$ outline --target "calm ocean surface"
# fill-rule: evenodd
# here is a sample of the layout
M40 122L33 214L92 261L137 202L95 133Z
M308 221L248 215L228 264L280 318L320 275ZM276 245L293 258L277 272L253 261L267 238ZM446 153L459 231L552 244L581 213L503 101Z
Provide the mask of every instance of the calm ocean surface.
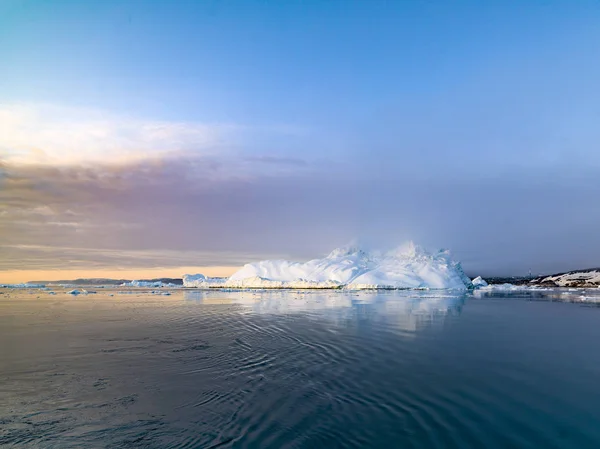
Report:
M466 448L600 448L600 307L547 300L558 297L555 293L439 296L430 292L343 293L339 292L206 292L173 290L171 296L101 291L94 295L71 297L61 290L53 297L46 292L4 291L0 299L0 447L89 448L293 448L297 447Z

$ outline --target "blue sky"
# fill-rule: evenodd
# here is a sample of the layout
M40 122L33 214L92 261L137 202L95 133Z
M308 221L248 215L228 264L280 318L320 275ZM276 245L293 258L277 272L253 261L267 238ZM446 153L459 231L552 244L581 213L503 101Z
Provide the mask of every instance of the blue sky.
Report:
M385 247L412 238L428 247L449 246L469 269L501 274L559 270L600 264L597 203L600 174L600 4L596 1L193 1L106 1L100 2L6 0L0 4L0 147L4 176L1 250L13 261L0 266L1 270L62 268L44 258L53 251L70 254L66 268L79 269L86 264L85 252L134 251L129 268L234 265L258 258L274 256L306 258L320 255L354 237ZM152 191L172 220L158 219L144 192ZM135 251L164 251L163 260L141 257L136 260ZM99 238L99 225L112 227L111 236ZM170 256L186 248L192 252L186 260ZM175 221L177 238L164 236ZM54 248L32 257L33 247ZM190 213L190 204L211 214ZM67 219L66 210L76 214L77 220Z

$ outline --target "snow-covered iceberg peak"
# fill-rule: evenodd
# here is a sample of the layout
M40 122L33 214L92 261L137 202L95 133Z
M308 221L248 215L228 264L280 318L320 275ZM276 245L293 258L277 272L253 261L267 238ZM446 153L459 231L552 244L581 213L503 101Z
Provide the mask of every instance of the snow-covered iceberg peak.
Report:
M448 251L441 251L432 255L411 242L393 250L385 252L370 252L353 245L333 250L328 256L302 263L283 260L269 260L247 264L219 286L229 288L328 288L373 289L381 288L396 289L414 289L419 288L442 289L457 289L464 290L472 287L471 281L464 273L459 263L453 261ZM202 286L208 286L205 281L201 281Z
M387 255L391 257L408 258L413 258L425 256L426 257L430 255L412 241L408 241L394 249L387 252Z
M336 259L344 257L355 257L359 258L368 259L370 254L356 245L348 245L343 247L337 248L330 252L326 259Z
M443 250L435 254L431 254L411 242L395 249L373 257L368 271L350 281L347 288L419 288L442 289L463 289L471 288L471 281L464 273L460 264L452 260L449 251Z

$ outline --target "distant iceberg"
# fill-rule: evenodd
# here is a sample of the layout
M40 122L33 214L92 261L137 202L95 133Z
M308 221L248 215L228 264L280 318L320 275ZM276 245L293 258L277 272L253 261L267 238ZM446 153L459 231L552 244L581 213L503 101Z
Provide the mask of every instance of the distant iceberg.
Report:
M369 252L353 246L336 249L324 258L311 260L305 263L282 260L269 260L248 264L227 279L213 279L200 275L185 275L183 279L184 287L248 289L337 289L341 288L354 290L365 289L447 289L466 290L473 287L471 281L463 272L460 263L453 261L446 250L431 254L410 243L391 251L383 252Z
M22 283L21 283L17 283L19 284L0 284L0 288L19 289L25 289L44 288L45 284Z
M86 295L89 293L85 290L81 290L75 289L68 292L66 293L73 296L77 296L81 294Z
M169 287L173 288L178 286L172 283L164 283L161 281L145 281L133 280L122 284L119 286L126 287L151 288Z
M488 282L484 280L480 275L472 280L472 284L474 288L479 288L488 287Z
M214 288L223 287L228 278L211 278L207 277L202 274L184 274L183 277L183 287L200 288Z

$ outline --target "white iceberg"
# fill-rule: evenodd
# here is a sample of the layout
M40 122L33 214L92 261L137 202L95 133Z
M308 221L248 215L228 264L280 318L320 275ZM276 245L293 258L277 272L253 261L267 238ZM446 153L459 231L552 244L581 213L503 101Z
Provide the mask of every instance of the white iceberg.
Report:
M17 289L24 289L31 288L29 289L35 288L39 289L40 288L44 288L45 286L46 285L42 284L22 283L17 283L19 284L0 284L0 288Z
M489 285L487 281L486 281L480 276L478 276L471 281L474 288L479 288L486 287Z
M259 289L336 289L341 288L344 284L331 280L319 281L303 279L299 278L292 281L277 280L255 276L254 277L235 279L228 279L223 285L224 288L239 289L248 289L246 288Z
M81 294L86 295L89 293L87 291L82 289L82 290L75 289L68 292L66 293L75 296L77 296Z
M131 282L127 282L120 285L120 286L125 287L151 288L170 287L178 287L172 283L164 283L161 281L146 281L132 280Z
M459 263L452 260L446 250L432 255L411 243L392 251L384 252L368 252L356 247L337 248L324 258L311 260L305 263L282 260L269 260L248 264L224 281L219 281L199 275L184 275L184 287L212 288L217 287L237 289L257 288L296 289L378 289L451 289L464 290L472 288L472 283L464 273Z
M222 287L227 279L228 278L211 278L207 277L202 274L184 274L183 277L183 286L190 288L209 288Z

